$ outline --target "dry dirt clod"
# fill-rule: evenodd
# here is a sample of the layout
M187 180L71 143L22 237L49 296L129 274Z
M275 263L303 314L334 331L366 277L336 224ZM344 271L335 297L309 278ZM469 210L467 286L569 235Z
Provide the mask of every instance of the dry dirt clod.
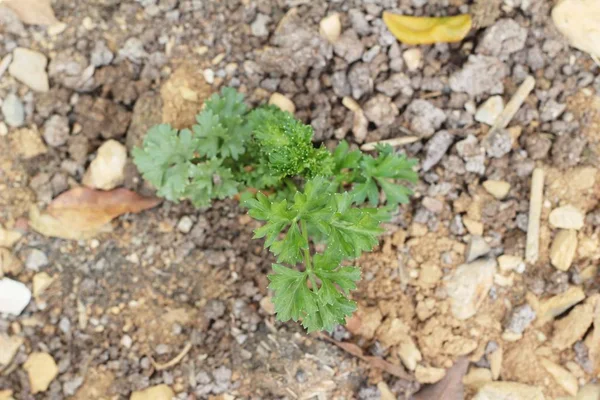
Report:
M129 400L171 400L175 395L173 391L169 386L163 384L161 385L153 386L144 390L138 391L133 392Z
M575 256L578 244L577 233L574 229L566 229L558 232L553 240L550 252L550 258L553 266L562 271L566 271L570 268Z
M33 394L45 392L58 374L58 368L52 356L47 353L35 352L36 353L31 353L26 361L23 365L23 369L28 373L31 390Z
M22 271L23 267L21 260L14 255L12 253L9 249L0 247L0 278L2 278L4 274L17 275Z
M582 228L584 224L584 216L582 212L574 206L570 205L566 205L553 209L549 216L549 222L552 226L556 228L569 229L574 229L578 230Z
M21 336L9 336L5 334L0 334L0 369L10 364L17 352L21 345L23 344L24 340Z

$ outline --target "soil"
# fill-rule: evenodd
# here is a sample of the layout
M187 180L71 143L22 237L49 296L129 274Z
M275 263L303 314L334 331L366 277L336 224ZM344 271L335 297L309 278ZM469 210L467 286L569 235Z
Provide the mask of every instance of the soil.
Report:
M24 339L9 365L0 365L0 391L11 390L13 399L129 399L133 392L165 383L179 399L411 399L438 369L448 370L459 357L468 356L471 370L488 369L490 379L522 383L540 388L549 400L570 395L569 378L581 386L600 379L600 312L598 264L600 257L600 181L597 168L600 151L600 69L587 54L569 46L550 19L552 3L545 0L501 1L339 0L328 2L285 0L197 0L75 1L57 0L51 3L57 18L66 25L57 33L42 26L24 25L10 9L0 7L0 56L10 55L17 46L37 51L48 57L49 92L36 92L7 72L0 72L0 100L14 93L20 100L25 120L15 125L7 112L0 116L0 222L5 229L24 234L9 250L25 265L21 271L4 274L32 288L33 277L44 271L55 280L17 316L0 313L0 334ZM364 351L362 359L318 335L307 335L297 323L280 323L274 318L267 277L273 259L251 235L257 225L234 200L218 201L209 209L196 210L189 204L164 202L154 209L113 219L108 232L77 241L45 237L27 226L30 206L44 207L62 192L79 185L100 144L112 138L132 149L154 123L168 122L179 128L189 126L205 99L225 85L245 93L249 106L265 103L275 91L294 101L296 116L314 127L316 140L332 147L342 138L354 145L412 135L416 140L397 149L421 161L412 204L402 206L386 228L379 247L357 260L364 277L353 296L360 308L347 324L326 335L335 341L353 343ZM476 15L477 25L462 43L412 47L397 42L380 19L384 10L413 15L453 15L470 11ZM559 229L548 222L551 210L569 203L585 216L571 265L565 272L551 265L552 243ZM507 103L528 74L536 77L535 87L506 129L493 140L486 140L490 126L475 119L475 109L495 94ZM546 171L537 262L524 263L533 168ZM479 237L487 244L484 256L499 262L490 278L473 273L459 283L475 295L457 300L451 285ZM24 364L32 352L48 352L59 367L47 390L34 394ZM343 36L333 45L318 34L321 19L339 12ZM123 173L123 186L146 195L154 194L129 161ZM481 185L488 180L510 183L510 191L500 199ZM366 111L358 113L345 107L342 98L351 97ZM471 398L483 383L467 385L466 398ZM513 256L514 266L504 268L502 256ZM548 362L559 365L564 374L551 373ZM182 358L163 370L162 365L181 354ZM57 122L68 118L69 134ZM468 318L458 315L472 309Z

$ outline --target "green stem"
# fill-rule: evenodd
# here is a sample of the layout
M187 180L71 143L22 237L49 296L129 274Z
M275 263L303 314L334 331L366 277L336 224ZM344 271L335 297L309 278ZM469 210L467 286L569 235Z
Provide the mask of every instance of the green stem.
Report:
M306 222L302 219L300 220L301 232L307 246L303 249L304 255L306 272L310 280L312 286L312 290L316 293L318 288L314 274L312 265L311 260L310 250L308 242L308 231L306 226Z

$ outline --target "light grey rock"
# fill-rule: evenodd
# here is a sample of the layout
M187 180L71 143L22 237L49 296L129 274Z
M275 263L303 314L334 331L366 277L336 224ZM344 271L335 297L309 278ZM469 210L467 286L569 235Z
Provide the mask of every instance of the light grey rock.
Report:
M12 127L19 127L23 125L25 120L25 113L23 104L19 98L14 93L10 93L4 100L1 108L6 124Z

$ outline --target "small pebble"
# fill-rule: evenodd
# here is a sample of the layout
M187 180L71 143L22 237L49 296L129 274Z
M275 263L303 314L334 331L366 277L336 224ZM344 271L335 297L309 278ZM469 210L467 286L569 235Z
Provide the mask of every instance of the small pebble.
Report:
M183 216L179 221L177 225L177 229L181 232L185 234L189 233L191 230L193 226L193 220L188 216Z
M23 125L25 120L25 113L23 103L13 92L6 97L2 103L1 109L5 120L6 124L12 127L19 127Z

